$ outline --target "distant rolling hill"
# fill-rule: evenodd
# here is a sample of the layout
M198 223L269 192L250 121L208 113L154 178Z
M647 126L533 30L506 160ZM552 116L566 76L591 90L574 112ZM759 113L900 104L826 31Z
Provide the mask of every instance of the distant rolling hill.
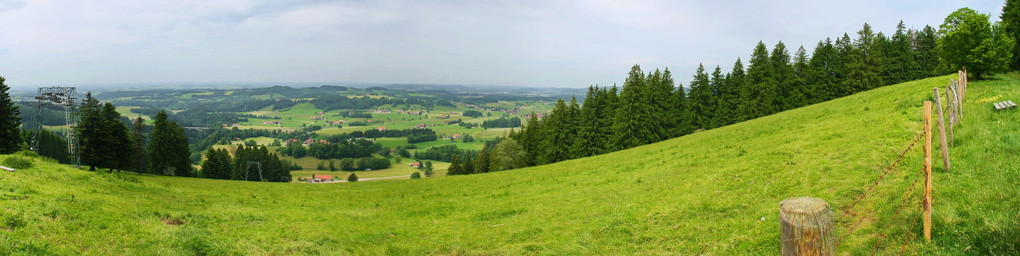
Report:
M946 86L949 75L893 85L728 126L605 155L516 170L475 175L378 182L323 184L278 184L140 175L92 173L38 160L34 167L13 172L0 171L0 255L90 254L95 255L503 255L609 255L654 254L775 255L779 253L778 202L788 198L809 195L827 200L838 216L885 170L922 130L922 102L931 98L931 87ZM936 160L934 243L924 243L920 238L920 210L914 202L889 223L904 193L921 169L921 147L916 145L896 167L837 226L841 254L870 254L877 246L879 254L895 254L903 250L912 254L1015 254L1020 243L1020 198L1020 112L994 112L991 101L1020 98L1020 81L1009 75L970 84L963 123L956 130L956 145L950 150L955 168L947 173ZM852 222L861 225L849 233Z

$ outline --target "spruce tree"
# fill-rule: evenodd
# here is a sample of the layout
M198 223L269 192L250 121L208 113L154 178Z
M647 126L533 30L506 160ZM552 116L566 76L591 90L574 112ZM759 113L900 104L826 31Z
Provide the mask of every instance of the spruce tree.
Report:
M168 120L168 115L165 110L161 110L156 116L154 120L154 126L150 140L148 150L150 169L151 173L173 176L192 176L190 162L188 158L189 154L187 140L184 134L184 130L175 123ZM240 152L243 146L239 146Z
M474 173L485 173L490 172L490 151L488 147L482 149L476 158L475 158L473 166L474 166Z
M129 130L121 120L121 116L112 103L105 103L101 111L103 119L103 127L108 137L103 138L103 147L105 167L114 169L123 170L134 168L133 154L134 144L129 134Z
M739 57L735 62L731 71L726 76L725 84L719 88L719 99L717 115L720 119L720 125L727 125L735 123L742 120L739 117L737 108L742 104L742 99L740 93L744 85L743 82L745 74L742 62Z
M937 51L937 44L938 38L936 30L930 26L925 26L917 35L916 42L915 57L916 67L913 72L914 74L913 79L921 79L940 74L936 71L939 63Z
M742 120L748 120L770 114L772 99L776 98L773 93L774 83L769 78L772 71L772 67L767 49L763 42L759 41L752 54L744 81L744 87L741 92L741 96L744 100L739 109L739 115Z
M447 175L460 175L464 174L461 167L461 162L459 158L459 155L454 155L451 160L450 164L447 171Z
M5 79L0 75L0 154L7 154L15 152L19 150L23 141L18 127L21 125L19 108L15 106L9 94L10 87L5 84Z
M815 90L809 82L812 72L810 69L809 60L805 48L801 45L794 55L793 64L793 79L791 91L787 100L791 103L789 108L794 108L804 106L811 104L809 98L813 97L812 92Z
M614 118L613 131L614 136L613 140L617 150L630 148L650 143L656 141L660 140L653 131L651 119L649 104L646 99L645 76L638 65L634 65L631 70L620 94L618 107Z
M838 77L841 73L841 59L839 51L833 44L831 40L829 38L819 42L811 56L809 80L813 88L810 93L809 104L817 103L829 100L838 97L841 93L840 82Z
M896 27L896 31L893 35L886 53L886 57L885 72L888 74L885 82L889 84L894 84L913 80L915 75L913 71L916 65L915 61L914 52L911 46L911 40L904 24L901 20Z
M676 115L672 112L674 105L674 95L675 85L670 71L668 68L661 72L657 69L647 77L647 89L648 95L646 99L649 108L650 118L648 128L652 130L658 140L663 140L678 136L677 131L678 125Z
M721 116L717 116L720 114L718 109L723 108L723 106L719 105L722 91L726 85L726 78L722 71L721 67L716 66L710 77L710 82L711 100L708 104L712 107L708 111L708 115L711 117L707 124L706 128L714 128L723 126L725 121Z
M771 98L766 107L766 114L770 114L790 109L796 105L792 98L791 92L793 92L794 80L793 68L791 65L791 60L789 52L784 43L779 41L773 49L769 58L769 62L771 66L771 71L768 76L768 86L762 89L766 91Z
M145 153L145 137L143 133L145 125L144 120L140 115L133 122L131 137L133 144L132 148L133 152L132 158L135 165L134 170L139 173L143 172L148 167L147 160L148 160Z
M714 108L714 104L712 94L712 90L709 77L705 70L703 65L700 63L697 69L690 84L690 89L687 102L687 107L692 115L692 124L697 129L705 129L710 128L712 117L711 113Z
M87 92L86 97L78 109L79 123L75 126L78 130L79 150L82 163L88 166L90 171L95 171L97 167L102 167L105 163L104 140L108 136L101 111L101 105L98 100L92 96L91 92Z

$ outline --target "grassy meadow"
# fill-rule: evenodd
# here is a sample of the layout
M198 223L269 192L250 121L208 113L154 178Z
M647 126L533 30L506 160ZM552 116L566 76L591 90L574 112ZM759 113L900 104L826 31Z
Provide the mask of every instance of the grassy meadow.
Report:
M599 156L504 172L410 180L324 184L264 183L113 173L92 173L38 160L33 167L12 172L0 171L0 255L426 255L621 255L646 254L779 255L778 202L791 197L810 196L822 198L834 208L836 216L865 190L922 130L922 102L931 98L931 87L945 87L950 75L885 87L822 103L649 145ZM915 146L902 161L853 211L861 227L847 233L847 221L837 224L841 255L870 255L878 242L878 254L965 255L1012 254L1020 249L1020 125L1020 111L994 112L991 101L1020 98L1020 77L1014 75L970 83L963 123L956 128L956 145L950 149L954 168L946 172L936 160L933 243L920 240L920 193L914 193L909 206L890 224L897 204L922 167L921 147Z

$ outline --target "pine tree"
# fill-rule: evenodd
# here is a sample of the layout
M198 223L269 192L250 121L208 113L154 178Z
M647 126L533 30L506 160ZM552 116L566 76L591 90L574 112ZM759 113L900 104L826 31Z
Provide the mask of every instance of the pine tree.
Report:
M769 78L772 68L768 51L764 43L760 41L756 46L752 54L744 82L744 87L741 92L741 96L744 100L740 108L739 114L742 120L748 120L770 114L772 101L775 97L774 92L774 82Z
M597 87L589 86L583 105L580 111L578 133L575 138L574 145L571 149L571 155L575 157L586 157L595 155L596 148L599 146L595 144L598 142L597 125L597 112L603 103L601 98L597 94ZM494 169L498 170L498 168L489 168Z
M717 110L717 115L720 120L720 125L729 125L741 121L738 114L737 108L742 104L741 91L744 85L743 83L745 74L741 59L738 58L735 62L731 72L726 75L724 86L720 87L719 92L720 96L718 105L720 106Z
M0 154L7 154L15 152L19 150L23 141L18 127L21 125L19 108L15 106L9 94L10 87L5 84L5 78L0 77Z
M671 112L674 106L674 95L675 85L670 71L668 68L661 72L657 69L647 77L646 87L648 94L645 99L648 105L650 115L651 119L646 122L650 124L648 127L655 135L658 140L663 140L678 136L676 132L678 124L675 114Z
M475 159L473 164L474 168L474 173L485 173L490 172L490 153L488 148L483 148Z
M886 59L885 70L887 74L885 83L894 84L909 81L914 79L914 75L913 70L916 66L914 52L911 48L911 42L906 27L901 20L896 27L896 31L893 35L890 42L889 47L886 52Z
M167 113L162 109L156 116L154 120L154 127L151 136L148 150L150 169L151 173L174 176L192 176L190 162L188 158L189 154L187 140L184 134L184 130L175 123L169 121ZM243 146L238 146L240 151Z
M810 69L809 60L805 48L801 45L796 52L794 57L793 70L793 78L792 87L787 100L790 102L790 108L794 108L808 105L812 103L808 98L812 96L814 89L808 82L811 76L812 72Z
M131 137L133 144L132 148L133 152L132 158L134 161L135 166L134 167L135 172L141 173L141 172L145 171L147 166L148 166L147 159L145 152L145 144L144 146L145 138L143 131L145 126L143 117L139 116L133 122Z
M828 38L823 41L820 41L816 47L811 57L810 64L810 81L813 84L809 99L810 104L822 102L838 97L843 94L839 79L841 75L841 59L839 51L833 44L830 38Z
M797 104L791 100L793 91L794 81L793 67L791 65L790 56L789 52L784 43L780 41L776 44L769 58L769 62L771 66L771 71L768 76L768 80L769 86L762 88L770 93L768 95L772 96L771 101L765 102L772 102L766 106L766 113L770 114L793 108Z
M232 167L232 160L227 149L211 149L206 154L206 159L203 163L201 173L203 177L215 179L230 179L233 172Z
M128 128L121 120L121 115L117 112L115 107L110 103L105 103L101 111L103 122L103 126L107 137L103 138L103 144L102 146L104 154L104 166L111 169L126 170L134 167L132 149L134 148L134 144L129 134Z
M915 58L917 66L913 73L915 74L913 79L921 79L940 74L936 71L939 63L937 52L937 44L938 38L936 30L930 26L925 26L917 35L916 41Z
M714 107L712 94L712 90L708 74L706 73L703 65L700 63L697 69L690 84L690 89L687 101L687 107L692 115L692 123L696 129L704 129L709 128L712 118L711 112Z
M105 163L105 158L103 144L106 137L108 137L104 125L103 117L101 111L101 105L98 99L94 98L89 91L78 110L80 119L76 127L78 129L80 155L82 163L88 166L90 171L95 171L97 167L102 167Z
M712 106L707 110L707 114L710 118L707 120L705 128L709 128L709 129L723 126L723 118L717 115L718 111L716 110L724 107L719 105L721 96L721 90L725 87L726 79L719 66L716 66L711 75L709 86L711 94L711 100L705 104Z
M465 174L462 172L461 163L459 157L459 155L454 155L451 160L450 164L447 171L447 175L460 175Z
M614 136L613 141L616 146L616 150L626 149L646 144L660 140L653 131L651 119L645 91L645 76L638 65L634 65L631 70L622 90L619 97L618 107L614 118L613 131Z

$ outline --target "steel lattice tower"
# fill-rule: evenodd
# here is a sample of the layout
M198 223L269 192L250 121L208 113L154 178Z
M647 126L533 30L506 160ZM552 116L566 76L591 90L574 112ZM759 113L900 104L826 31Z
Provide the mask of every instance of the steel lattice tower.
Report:
M35 98L37 101L35 105L35 123L33 129L34 131L31 142L31 147L32 151L39 152L39 135L43 127L42 118L42 114L43 106L53 104L59 105L64 108L65 116L65 122L67 129L65 133L67 138L67 147L71 163L76 167L80 167L80 158L75 127L78 121L76 95L76 87L42 87L38 89L38 94Z

